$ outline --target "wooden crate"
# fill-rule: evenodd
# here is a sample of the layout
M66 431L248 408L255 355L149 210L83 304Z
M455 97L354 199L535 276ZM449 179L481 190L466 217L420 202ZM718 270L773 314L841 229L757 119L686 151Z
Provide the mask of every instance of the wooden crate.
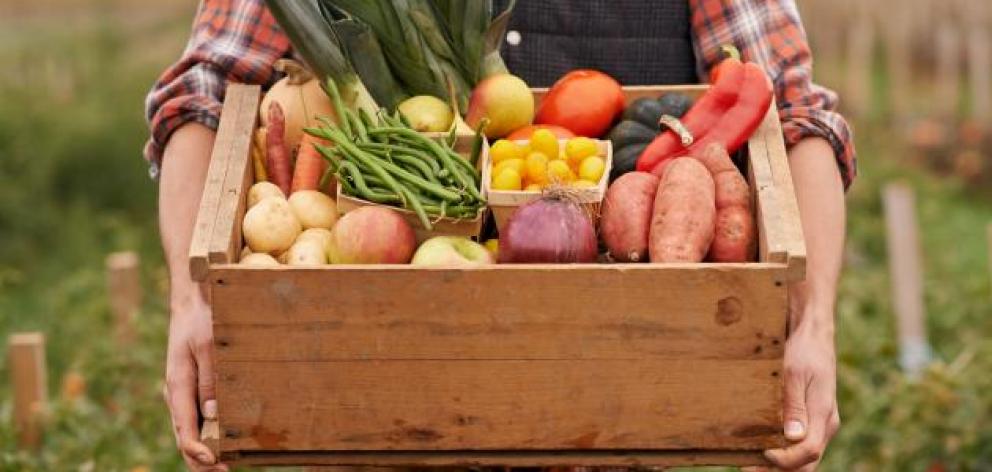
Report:
M191 269L210 284L215 342L215 373L220 422L206 424L207 438L223 460L233 464L478 466L763 464L762 449L781 446L782 367L786 330L787 284L805 276L805 250L784 144L774 107L750 143L749 181L756 192L761 262L745 264L501 265L478 268L423 268L407 266L330 266L319 268L250 268L234 265L241 241L239 229L250 172L247 143L256 118L258 87L231 85L227 95L192 246ZM637 89L630 94L655 94L657 89Z

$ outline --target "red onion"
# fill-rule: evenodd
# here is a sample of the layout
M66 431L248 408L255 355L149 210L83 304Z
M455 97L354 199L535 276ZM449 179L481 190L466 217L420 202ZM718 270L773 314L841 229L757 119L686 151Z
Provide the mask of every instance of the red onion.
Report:
M589 218L580 205L564 190L552 190L536 200L519 207L510 219L499 236L499 263L589 263L596 262L598 249L595 229Z

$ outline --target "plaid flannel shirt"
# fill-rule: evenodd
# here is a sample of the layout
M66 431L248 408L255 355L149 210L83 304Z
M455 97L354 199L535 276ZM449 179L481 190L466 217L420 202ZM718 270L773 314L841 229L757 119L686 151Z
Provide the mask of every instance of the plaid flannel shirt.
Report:
M772 79L786 142L790 146L807 137L822 137L830 143L835 153L845 185L850 185L856 174L856 163L851 130L843 117L836 111L838 100L836 93L812 83L812 57L794 0L689 0L692 17L692 37L698 63L698 72L701 78L721 59L720 45L733 44L742 52L743 59L759 63ZM202 0L194 24L192 36L180 60L166 70L153 87L146 100L146 114L152 134L143 153L151 164L151 174L156 177L163 149L173 131L188 122L197 122L213 129L217 128L226 82L254 83L267 87L279 78L272 66L277 59L292 54L289 41L261 0Z

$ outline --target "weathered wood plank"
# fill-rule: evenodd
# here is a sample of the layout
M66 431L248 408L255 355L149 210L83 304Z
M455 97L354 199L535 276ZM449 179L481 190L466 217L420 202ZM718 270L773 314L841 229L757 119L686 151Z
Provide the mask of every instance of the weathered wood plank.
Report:
M42 437L42 418L47 405L48 394L47 387L47 370L45 356L45 336L41 333L20 333L11 335L8 340L8 355L7 359L13 393L13 418L19 446L23 449L33 449L40 446Z
M229 151L238 139L238 118L242 102L237 93L227 93L225 98L211 156L203 191L200 202L189 252L190 273L194 280L201 281L206 279L209 269L209 258L210 246L217 220L218 207L224 192L224 185L228 170L228 159ZM240 90L232 85L231 90Z
M224 462L234 465L334 465L347 467L327 467L313 468L307 472L351 472L356 469L347 466L404 467L439 467L472 467L485 466L520 467L587 466L645 467L649 466L672 467L700 465L736 465L743 466L768 464L761 452L688 450L684 451L384 451L369 452L353 451L346 452L312 451L291 452L281 451L245 452L224 453ZM360 472L375 471L370 467L361 467Z
M520 449L546 450L617 449L762 449L781 445L781 362L777 360L732 361L728 360L663 360L519 361L505 360L381 361L324 362L220 362L217 389L221 422L220 450L479 450Z
M788 154L784 142L782 129L777 108L774 103L762 126L758 132L764 140L764 145L773 183L775 187L777 210L780 223L778 238L786 254L786 262L789 266L788 273L790 281L804 280L805 276L806 256L806 249L800 214L792 177Z
M786 303L782 264L744 264L664 268L660 265L604 266L498 266L487 269L427 269L398 266L390 269L364 265L347 268L254 270L236 266L214 270L211 276L217 358L221 361L248 360L435 359L591 359L690 358L767 359L783 356Z
M251 184L251 165L250 150L253 133L257 119L260 94L260 87L240 84L230 84L227 90L227 101L237 102L237 108L224 117L234 122L227 135L222 136L218 132L218 140L224 137L224 147L215 146L215 155L223 161L227 162L227 170L217 207L216 219L209 245L208 259L210 263L222 263L235 262L241 245L241 225L246 205L246 194Z

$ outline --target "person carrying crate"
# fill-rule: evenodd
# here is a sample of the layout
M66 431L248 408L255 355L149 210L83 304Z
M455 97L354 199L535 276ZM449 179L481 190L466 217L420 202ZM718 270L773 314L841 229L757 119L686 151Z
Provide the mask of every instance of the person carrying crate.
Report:
M834 309L846 227L844 192L857 173L851 131L837 111L837 95L812 83L812 57L794 0L539 0L520 0L517 4L501 51L509 69L533 86L547 86L572 68L598 68L627 85L698 83L722 57L721 45L734 44L745 59L760 64L772 79L789 155L807 249L807 280L790 287L789 337L786 344L784 434L793 443L784 448L766 451L766 457L781 469L813 470L840 424L836 398L836 359L834 341ZM292 53L289 41L260 0L202 0L190 40L181 58L162 74L147 97L146 106L151 135L145 151L153 177L159 180L160 232L170 274L170 325L164 395L171 413L177 444L190 470L227 470L199 439L199 419L216 417L212 368L211 310L202 287L191 279L187 256L227 82L243 82L270 86L279 78L272 65Z

